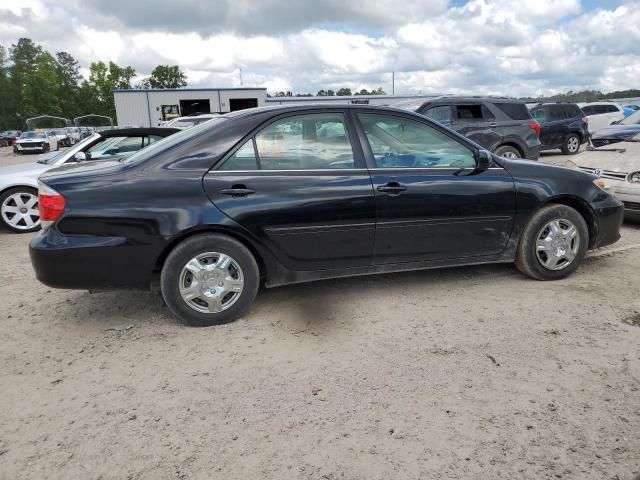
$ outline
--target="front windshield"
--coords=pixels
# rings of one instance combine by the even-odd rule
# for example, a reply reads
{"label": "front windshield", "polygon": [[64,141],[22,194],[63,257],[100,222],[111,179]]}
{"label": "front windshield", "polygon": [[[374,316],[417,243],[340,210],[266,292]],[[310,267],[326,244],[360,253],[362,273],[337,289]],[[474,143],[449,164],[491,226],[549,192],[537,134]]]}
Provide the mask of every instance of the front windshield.
{"label": "front windshield", "polygon": [[187,129],[171,135],[133,154],[125,160],[127,163],[132,162],[139,162],[144,161],[181,143],[199,134],[204,131],[211,129],[223,122],[229,119],[222,116],[210,120],[194,127]]}
{"label": "front windshield", "polygon": [[89,144],[95,141],[98,135],[93,135],[76,144],[73,148],[59,151],[54,155],[47,158],[43,158],[39,159],[37,163],[51,165],[55,164],[60,161],[64,159],[71,158],[76,152],[81,151]]}
{"label": "front windshield", "polygon": [[46,134],[44,132],[40,132],[30,131],[29,132],[25,132],[19,137],[22,139],[45,138],[46,138]]}
{"label": "front windshield", "polygon": [[640,109],[622,120],[619,124],[624,125],[629,125],[640,124]]}
{"label": "front windshield", "polygon": [[166,125],[175,128],[189,128],[194,126],[196,122],[195,118],[191,119],[185,119],[177,120]]}

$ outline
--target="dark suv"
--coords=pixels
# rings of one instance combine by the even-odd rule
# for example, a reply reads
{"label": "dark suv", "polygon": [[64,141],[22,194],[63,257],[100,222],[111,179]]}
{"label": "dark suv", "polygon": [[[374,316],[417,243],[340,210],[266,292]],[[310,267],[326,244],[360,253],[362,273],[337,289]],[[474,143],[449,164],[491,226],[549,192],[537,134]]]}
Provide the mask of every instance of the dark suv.
{"label": "dark suv", "polygon": [[538,160],[541,145],[538,137],[540,130],[540,126],[532,117],[524,103],[513,99],[489,97],[464,97],[444,96],[426,100],[401,102],[391,106],[415,111],[456,131],[496,154],[508,158],[525,158],[533,160]]}
{"label": "dark suv", "polygon": [[580,145],[588,141],[588,120],[585,114],[577,104],[573,103],[548,103],[537,105],[531,109],[532,116],[540,123],[541,127],[540,140],[542,144],[542,150],[555,149],[560,148],[565,155],[571,155],[575,154],[579,151]]}

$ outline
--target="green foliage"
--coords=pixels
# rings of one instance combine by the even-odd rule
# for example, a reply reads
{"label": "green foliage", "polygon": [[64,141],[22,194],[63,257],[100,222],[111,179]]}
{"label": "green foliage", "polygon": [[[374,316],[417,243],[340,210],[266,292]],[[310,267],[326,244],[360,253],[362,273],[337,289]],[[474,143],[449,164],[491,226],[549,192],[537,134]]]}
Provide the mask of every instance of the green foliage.
{"label": "green foliage", "polygon": [[187,85],[186,76],[177,65],[172,66],[166,65],[158,65],[152,72],[150,77],[143,80],[139,86],[143,88],[153,88],[157,89],[178,88],[184,87]]}
{"label": "green foliage", "polygon": [[600,101],[604,100],[628,98],[635,98],[640,97],[640,90],[636,89],[631,89],[629,90],[617,91],[611,92],[606,94],[597,90],[586,90],[578,92],[570,91],[566,93],[553,95],[554,96],[529,97],[525,97],[520,100],[530,103],[559,102],[571,102],[575,103]]}

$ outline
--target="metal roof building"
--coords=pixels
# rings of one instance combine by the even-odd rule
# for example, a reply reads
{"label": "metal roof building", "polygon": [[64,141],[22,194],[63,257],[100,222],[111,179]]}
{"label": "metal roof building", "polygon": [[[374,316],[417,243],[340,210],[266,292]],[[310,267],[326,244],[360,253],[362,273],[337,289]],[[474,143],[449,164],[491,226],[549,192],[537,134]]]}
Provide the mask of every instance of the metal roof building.
{"label": "metal roof building", "polygon": [[121,126],[128,125],[147,127],[155,127],[161,125],[165,121],[181,116],[192,115],[200,113],[225,113],[236,110],[261,106],[265,106],[266,94],[266,88],[182,88],[178,89],[121,89],[114,90],[114,98],[116,110],[117,124]]}

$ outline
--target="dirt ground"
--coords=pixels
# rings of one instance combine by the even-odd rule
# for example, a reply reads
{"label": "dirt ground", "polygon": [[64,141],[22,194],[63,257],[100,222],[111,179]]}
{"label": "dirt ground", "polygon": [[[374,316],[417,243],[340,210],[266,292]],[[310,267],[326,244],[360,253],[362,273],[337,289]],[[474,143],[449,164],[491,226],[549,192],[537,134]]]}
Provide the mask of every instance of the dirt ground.
{"label": "dirt ground", "polygon": [[[576,274],[563,281],[547,283],[528,280],[511,265],[482,266],[327,281],[262,291],[249,314],[234,324],[197,330],[177,324],[156,294],[141,292],[95,293],[49,289],[35,281],[26,249],[30,236],[0,232],[0,479],[439,479],[631,479],[640,469],[640,226],[625,225],[621,242],[606,250],[593,252]],[[0,166],[18,160],[7,155],[0,157]],[[546,156],[545,161],[563,161],[562,157]]]}

